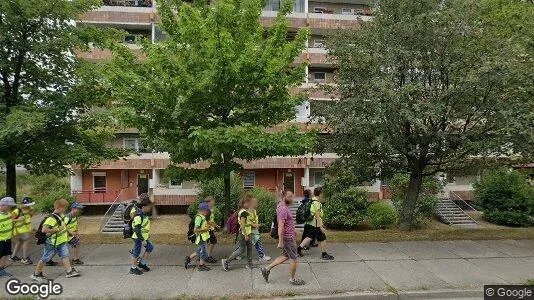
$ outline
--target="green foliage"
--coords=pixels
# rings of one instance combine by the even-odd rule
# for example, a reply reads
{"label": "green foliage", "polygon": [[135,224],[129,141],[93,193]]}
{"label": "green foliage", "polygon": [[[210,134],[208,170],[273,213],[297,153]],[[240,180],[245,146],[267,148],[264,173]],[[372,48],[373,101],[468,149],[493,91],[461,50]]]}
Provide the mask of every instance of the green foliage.
{"label": "green foliage", "polygon": [[528,226],[534,224],[534,189],[528,182],[525,176],[516,170],[511,171],[503,169],[487,172],[479,181],[474,184],[475,202],[477,206],[484,212],[484,219],[492,223],[509,226]]}
{"label": "green foliage", "polygon": [[[119,99],[124,108],[123,120],[139,129],[149,147],[170,153],[172,167],[183,169],[181,176],[189,178],[224,177],[231,171],[240,170],[243,160],[250,160],[279,155],[298,155],[308,152],[314,144],[315,133],[301,133],[293,126],[275,131],[266,131],[265,129],[294,119],[297,106],[304,100],[302,96],[291,94],[290,89],[300,84],[304,75],[305,63],[295,65],[295,59],[302,53],[307,37],[307,30],[298,30],[293,41],[286,40],[289,29],[286,16],[291,10],[291,3],[287,2],[269,28],[265,29],[259,21],[264,4],[262,0],[219,0],[207,5],[205,1],[158,1],[158,9],[162,28],[168,35],[166,40],[157,44],[145,43],[141,50],[146,58],[141,62],[137,61],[134,54],[124,47],[116,47],[116,58],[110,62],[105,73],[108,84],[114,88],[113,98]],[[200,161],[209,163],[207,168],[187,168],[187,164],[195,163]]]}
{"label": "green foliage", "polygon": [[[324,212],[323,220],[326,226],[333,229],[341,229],[345,230],[356,229],[364,219],[367,209],[371,203],[368,199],[368,192],[362,189],[355,187],[350,187],[342,190],[329,191],[325,196],[325,200],[323,208]],[[325,192],[329,187],[325,185]]]}
{"label": "green foliage", "polygon": [[[438,201],[438,194],[441,191],[442,187],[439,181],[433,177],[426,177],[423,181],[423,183],[421,191],[413,213],[413,218],[412,227],[419,227],[425,225],[429,220],[433,218]],[[400,173],[395,175],[389,182],[389,189],[392,196],[391,200],[399,215],[402,213],[402,206],[404,201],[406,201],[406,197],[409,181],[409,175]]]}
{"label": "green foliage", "polygon": [[383,202],[374,203],[368,207],[366,215],[374,229],[388,229],[393,227],[397,224],[398,218],[397,212],[396,212],[395,208],[388,204]]}
{"label": "green foliage", "polygon": [[[197,213],[199,204],[204,201],[208,197],[214,197],[216,200],[217,214],[215,215],[215,219],[218,224],[223,224],[224,220],[223,212],[225,211],[224,193],[224,186],[222,178],[213,178],[215,179],[206,180],[201,182],[199,188],[200,191],[196,200],[188,209],[188,214],[192,219]],[[231,173],[231,183],[230,187],[231,193],[231,201],[229,209],[230,212],[235,211],[241,198],[243,197],[244,193],[241,178],[235,173]]]}
{"label": "green foliage", "polygon": [[[531,97],[534,92],[534,62],[532,58],[534,33],[534,9],[529,1],[484,0],[480,1],[391,0],[381,2],[372,22],[364,22],[356,28],[340,32],[329,44],[333,60],[337,62],[337,80],[340,99],[320,113],[333,130],[332,149],[341,156],[340,166],[349,169],[353,173],[366,175],[372,178],[389,178],[395,173],[402,172],[412,175],[414,188],[408,196],[409,208],[414,206],[422,178],[443,171],[458,170],[486,157],[508,157],[505,163],[516,163],[510,153],[521,154],[521,159],[531,160],[534,147],[534,131],[528,130],[534,123],[534,102]],[[407,212],[400,225],[410,227],[412,212]]]}
{"label": "green foliage", "polygon": [[80,60],[73,55],[68,55],[73,49],[88,50],[90,42],[97,46],[114,37],[111,32],[88,26],[77,27],[73,21],[85,12],[96,8],[101,4],[99,0],[72,1],[66,0],[44,1],[31,0],[0,1],[1,22],[0,20],[0,158],[7,167],[6,193],[16,197],[15,165],[24,165],[36,173],[67,174],[69,170],[65,165],[76,164],[84,166],[95,164],[103,158],[115,158],[119,153],[106,147],[106,143],[113,135],[116,122],[107,112],[100,113],[96,108],[109,106],[110,98],[104,89],[98,88],[101,82],[97,80],[98,68]]}
{"label": "green foliage", "polygon": [[[26,196],[31,197],[36,202],[35,209],[40,212],[52,212],[54,201],[60,199],[67,199],[71,204],[75,200],[70,191],[70,186],[68,178],[54,175],[38,175],[26,173],[19,173],[17,176],[17,188],[19,192],[18,203],[20,203],[21,199]],[[0,186],[3,186],[5,183],[5,175],[1,174],[0,177]],[[4,191],[0,188],[0,197],[4,195]]]}
{"label": "green foliage", "polygon": [[269,232],[273,219],[276,214],[276,209],[278,200],[275,195],[268,190],[264,188],[258,187],[254,187],[249,193],[258,200],[258,206],[257,210],[260,224],[260,232]]}

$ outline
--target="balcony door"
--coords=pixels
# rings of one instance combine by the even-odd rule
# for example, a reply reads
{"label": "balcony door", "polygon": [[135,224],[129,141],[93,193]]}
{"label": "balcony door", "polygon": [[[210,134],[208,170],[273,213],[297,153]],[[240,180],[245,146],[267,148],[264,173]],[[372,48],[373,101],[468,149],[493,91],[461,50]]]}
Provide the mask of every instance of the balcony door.
{"label": "balcony door", "polygon": [[149,185],[149,179],[147,174],[138,174],[138,180],[137,189],[138,195],[142,194],[143,193],[148,193]]}
{"label": "balcony door", "polygon": [[292,172],[285,172],[287,173],[283,173],[283,183],[284,191],[286,191],[288,190],[294,193],[295,191],[295,174]]}

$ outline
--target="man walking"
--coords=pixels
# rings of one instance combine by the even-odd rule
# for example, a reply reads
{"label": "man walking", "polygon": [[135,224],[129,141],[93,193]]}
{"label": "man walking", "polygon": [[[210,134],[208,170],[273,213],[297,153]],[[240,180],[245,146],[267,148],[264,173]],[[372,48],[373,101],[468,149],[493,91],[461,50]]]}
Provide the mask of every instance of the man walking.
{"label": "man walking", "polygon": [[278,235],[279,237],[278,248],[282,250],[282,255],[278,257],[268,266],[261,269],[262,274],[266,282],[268,282],[269,275],[272,269],[290,259],[290,276],[289,284],[294,285],[303,285],[306,283],[301,279],[296,278],[297,260],[298,254],[295,239],[295,228],[293,218],[289,206],[293,201],[293,193],[290,191],[284,191],[283,198],[280,202],[277,207]]}

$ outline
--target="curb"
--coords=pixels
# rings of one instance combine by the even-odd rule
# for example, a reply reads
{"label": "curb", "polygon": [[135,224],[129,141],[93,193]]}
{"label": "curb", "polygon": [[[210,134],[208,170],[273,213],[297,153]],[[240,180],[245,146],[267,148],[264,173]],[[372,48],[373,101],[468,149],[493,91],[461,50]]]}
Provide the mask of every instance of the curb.
{"label": "curb", "polygon": [[331,299],[344,300],[351,299],[390,300],[426,299],[444,299],[467,298],[471,298],[484,299],[483,291],[478,289],[455,290],[454,290],[414,291],[398,291],[397,293],[389,292],[350,292],[335,294],[309,295],[305,295],[290,297],[283,297],[269,298],[272,299],[276,299],[280,300],[285,299],[293,299],[312,300]]}

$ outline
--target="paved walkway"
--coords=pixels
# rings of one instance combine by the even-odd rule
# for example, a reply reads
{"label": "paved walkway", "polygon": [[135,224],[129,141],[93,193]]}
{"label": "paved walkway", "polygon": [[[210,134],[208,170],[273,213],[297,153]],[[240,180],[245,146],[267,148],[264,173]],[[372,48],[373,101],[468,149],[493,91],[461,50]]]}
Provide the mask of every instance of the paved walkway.
{"label": "paved walkway", "polygon": [[[306,295],[329,295],[334,298],[353,298],[357,295],[378,296],[392,299],[403,298],[421,298],[482,297],[482,285],[487,284],[504,284],[513,283],[522,284],[534,277],[534,240],[492,240],[482,241],[460,240],[456,241],[431,241],[375,243],[341,243],[329,245],[331,252],[337,259],[332,262],[325,262],[319,259],[319,250],[313,249],[299,262],[298,275],[308,283],[304,286],[294,287],[287,285],[288,266],[280,266],[272,271],[269,283],[265,283],[258,268],[246,269],[242,262],[232,263],[230,272],[224,272],[219,264],[213,266],[212,272],[199,272],[193,269],[185,270],[182,262],[185,255],[193,250],[194,246],[157,245],[150,261],[153,270],[141,276],[127,275],[129,244],[111,245],[85,245],[82,252],[86,264],[77,269],[82,273],[82,277],[65,279],[62,267],[47,267],[44,274],[62,284],[64,288],[63,298],[167,298],[185,295],[198,297],[223,296],[229,297],[246,296],[283,296]],[[24,266],[16,263],[7,268],[15,277],[25,282],[30,282],[29,276],[33,270],[33,266]],[[216,250],[217,259],[231,252],[231,246],[222,246]],[[266,245],[268,254],[275,256],[279,253],[274,245]],[[0,296],[8,296],[3,287]],[[0,283],[4,286],[6,279],[2,279]]]}

